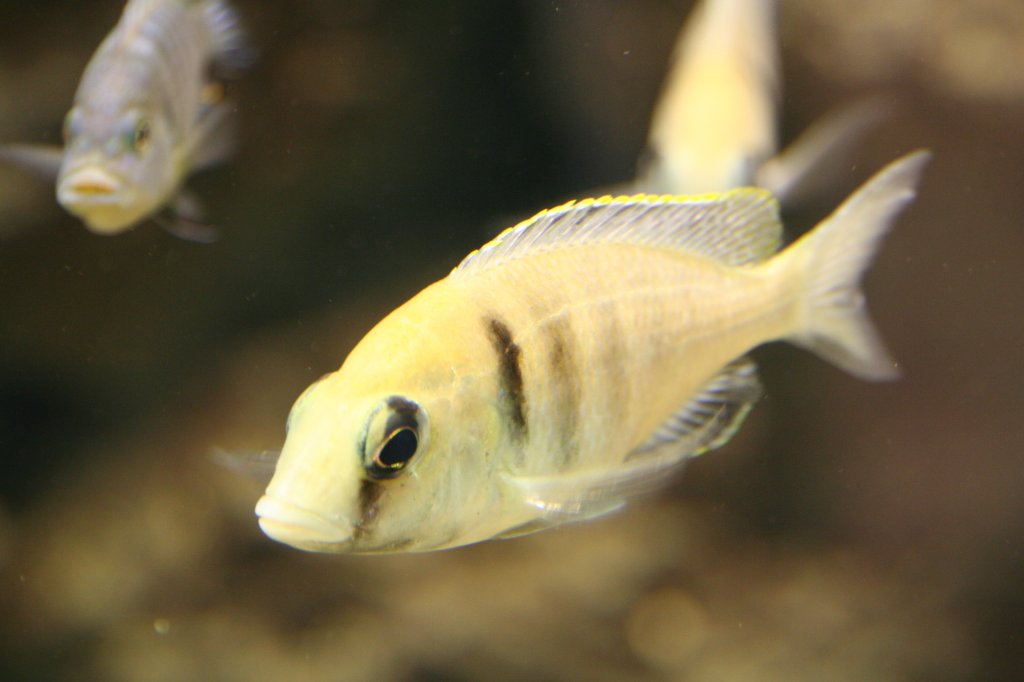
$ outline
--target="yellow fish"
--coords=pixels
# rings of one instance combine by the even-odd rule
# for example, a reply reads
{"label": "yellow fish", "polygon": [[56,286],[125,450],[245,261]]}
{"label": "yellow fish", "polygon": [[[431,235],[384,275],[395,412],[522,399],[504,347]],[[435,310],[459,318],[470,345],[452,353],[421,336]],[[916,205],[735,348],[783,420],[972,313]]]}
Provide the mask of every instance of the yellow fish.
{"label": "yellow fish", "polygon": [[230,69],[242,67],[247,58],[236,14],[225,0],[129,0],[117,24],[95,52],[84,72],[71,108],[64,121],[64,148],[13,144],[0,149],[0,159],[57,178],[57,200],[64,208],[81,219],[92,232],[107,235],[118,234],[151,217],[170,202],[182,222],[160,223],[182,237],[205,240],[213,236],[194,221],[200,217],[194,201],[180,191],[188,173],[224,159],[232,151],[231,104],[223,100],[209,72],[213,63]]}
{"label": "yellow fish", "polygon": [[652,154],[650,186],[685,194],[710,192],[752,185],[757,167],[776,153],[776,106],[779,92],[778,57],[775,35],[774,4],[773,0],[705,0],[696,6],[680,34],[673,55],[673,63],[651,122],[649,148]]}
{"label": "yellow fish", "polygon": [[687,459],[726,442],[760,393],[755,366],[744,354],[765,341],[786,340],[809,349],[868,381],[892,378],[898,373],[866,315],[858,283],[890,223],[912,198],[928,152],[916,152],[887,166],[802,239],[778,254],[781,231],[777,203],[765,190],[745,189],[698,197],[639,196],[585,200],[545,211],[502,234],[380,322],[357,345],[339,369],[316,382],[300,396],[289,415],[286,440],[272,479],[255,509],[264,532],[275,540],[309,551],[368,553],[433,550],[516,535],[613,511],[630,496],[661,483]]}
{"label": "yellow fish", "polygon": [[808,195],[819,182],[823,171],[833,174],[837,163],[866,128],[878,122],[887,111],[882,101],[874,98],[834,111],[818,120],[782,152],[778,151],[777,110],[781,89],[774,0],[704,0],[697,4],[676,41],[671,66],[653,115],[648,136],[647,157],[636,187],[644,191],[690,194],[721,191],[738,187],[757,186],[769,189],[778,199],[791,200],[794,195]]}

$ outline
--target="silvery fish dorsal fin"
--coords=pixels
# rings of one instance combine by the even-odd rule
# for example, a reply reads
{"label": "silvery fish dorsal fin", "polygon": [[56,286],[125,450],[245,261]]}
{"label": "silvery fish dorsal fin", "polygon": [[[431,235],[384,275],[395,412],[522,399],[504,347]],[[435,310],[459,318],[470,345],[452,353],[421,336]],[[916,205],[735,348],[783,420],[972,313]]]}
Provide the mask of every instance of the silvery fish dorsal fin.
{"label": "silvery fish dorsal fin", "polygon": [[764,261],[778,250],[782,235],[777,203],[766,190],[743,188],[722,193],[689,197],[665,195],[608,196],[571,202],[545,211],[505,231],[493,240],[467,256],[452,272],[452,277],[483,271],[522,257],[573,246],[603,244],[624,244],[697,253],[730,265],[744,265]]}
{"label": "silvery fish dorsal fin", "polygon": [[[128,0],[118,24],[118,31],[110,35],[107,39],[133,41],[141,27],[148,27],[160,33],[174,30],[179,26],[174,22],[180,11],[201,13],[202,20],[207,28],[212,51],[212,60],[219,70],[227,71],[232,75],[250,65],[252,61],[252,52],[247,43],[246,36],[237,12],[228,0],[181,0],[175,3],[164,0]],[[189,34],[186,44],[190,47],[194,46]]]}
{"label": "silvery fish dorsal fin", "polygon": [[755,365],[750,358],[743,356],[729,363],[717,374],[693,397],[674,413],[642,444],[630,453],[629,459],[643,458],[654,452],[664,449],[677,452],[682,457],[693,457],[722,446],[734,435],[754,403],[758,400],[762,392]]}
{"label": "silvery fish dorsal fin", "polygon": [[[622,464],[604,468],[566,472],[545,476],[511,478],[526,503],[545,512],[545,517],[565,521],[567,517],[583,520],[610,513],[622,506],[627,498],[655,489],[670,482],[672,474],[691,458],[722,445],[732,437],[761,393],[755,364],[743,356],[727,365],[667,420],[642,444],[629,453]],[[510,537],[539,529],[545,525],[542,519],[521,528],[510,529],[505,536]]]}
{"label": "silvery fish dorsal fin", "polygon": [[204,0],[203,7],[206,23],[210,28],[214,41],[214,60],[220,68],[230,71],[240,71],[251,65],[254,59],[254,54],[247,40],[237,10],[226,0]]}

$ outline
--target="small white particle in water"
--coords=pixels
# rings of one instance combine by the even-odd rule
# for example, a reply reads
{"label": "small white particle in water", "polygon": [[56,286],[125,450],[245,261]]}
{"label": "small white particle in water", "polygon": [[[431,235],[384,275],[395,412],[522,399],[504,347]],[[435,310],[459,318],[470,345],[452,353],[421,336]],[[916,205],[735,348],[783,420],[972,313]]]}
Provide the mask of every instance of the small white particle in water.
{"label": "small white particle in water", "polygon": [[162,635],[167,634],[170,629],[170,623],[168,619],[162,618],[158,618],[154,620],[153,625],[154,630],[157,634]]}

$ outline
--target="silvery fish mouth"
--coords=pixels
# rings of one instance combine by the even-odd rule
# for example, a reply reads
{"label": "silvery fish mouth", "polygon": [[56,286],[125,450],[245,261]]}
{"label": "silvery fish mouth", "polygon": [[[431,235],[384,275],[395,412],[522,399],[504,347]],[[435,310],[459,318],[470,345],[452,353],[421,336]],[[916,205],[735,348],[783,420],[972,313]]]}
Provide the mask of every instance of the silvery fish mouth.
{"label": "silvery fish mouth", "polygon": [[264,495],[258,502],[255,510],[261,528],[265,534],[277,541],[303,549],[314,551],[322,551],[327,547],[335,547],[352,541],[352,531],[350,527],[333,522],[316,513],[270,495]]}
{"label": "silvery fish mouth", "polygon": [[119,202],[123,185],[120,179],[101,167],[90,165],[78,169],[66,175],[59,187],[58,194],[61,202],[74,203],[83,201],[94,202],[114,203]]}

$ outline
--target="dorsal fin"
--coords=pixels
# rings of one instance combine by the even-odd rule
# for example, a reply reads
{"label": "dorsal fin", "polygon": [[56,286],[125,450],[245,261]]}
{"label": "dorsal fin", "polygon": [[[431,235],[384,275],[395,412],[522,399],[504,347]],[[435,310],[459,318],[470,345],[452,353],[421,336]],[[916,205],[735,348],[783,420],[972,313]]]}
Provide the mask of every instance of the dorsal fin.
{"label": "dorsal fin", "polygon": [[561,206],[543,211],[505,231],[493,240],[467,256],[452,272],[453,276],[483,271],[525,256],[570,246],[601,244],[625,244],[686,251],[699,254],[730,265],[743,265],[764,261],[778,250],[782,235],[777,203],[766,190],[743,188],[722,193],[696,196],[650,195],[643,194],[572,201]]}
{"label": "dorsal fin", "polygon": [[214,40],[214,60],[220,69],[229,71],[231,75],[250,66],[256,57],[249,44],[237,12],[229,0],[204,0],[203,5],[206,21]]}

